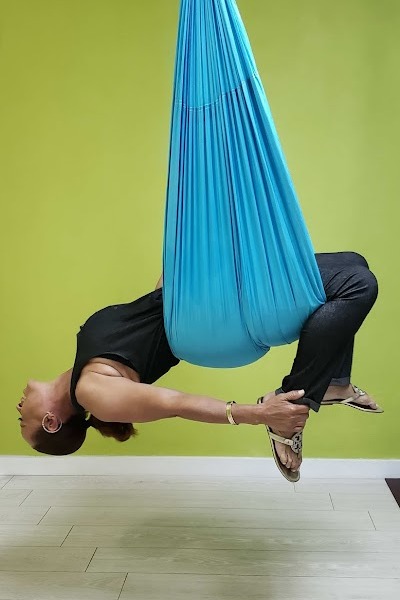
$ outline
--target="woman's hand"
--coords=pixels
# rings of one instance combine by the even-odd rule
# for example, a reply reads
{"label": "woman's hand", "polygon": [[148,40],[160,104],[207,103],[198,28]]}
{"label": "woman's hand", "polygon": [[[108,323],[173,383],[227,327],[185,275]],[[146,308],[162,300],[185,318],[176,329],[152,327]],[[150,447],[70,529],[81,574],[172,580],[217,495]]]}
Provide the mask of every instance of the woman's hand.
{"label": "woman's hand", "polygon": [[293,404],[293,401],[300,399],[304,396],[304,390],[287,392],[276,395],[274,394],[269,394],[263,397],[263,403],[259,405],[259,413],[260,423],[267,425],[274,431],[285,431],[298,432],[303,430],[309,415],[309,406],[303,405]]}

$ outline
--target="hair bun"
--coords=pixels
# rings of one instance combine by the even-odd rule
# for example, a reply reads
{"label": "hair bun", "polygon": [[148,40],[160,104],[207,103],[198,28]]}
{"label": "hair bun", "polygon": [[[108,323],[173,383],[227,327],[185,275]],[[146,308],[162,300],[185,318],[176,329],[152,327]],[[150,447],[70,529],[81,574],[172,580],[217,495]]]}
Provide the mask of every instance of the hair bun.
{"label": "hair bun", "polygon": [[137,433],[132,424],[131,423],[109,422],[104,422],[95,417],[92,414],[86,422],[85,420],[86,428],[92,427],[100,432],[102,436],[106,437],[110,437],[115,439],[120,442],[126,441]]}

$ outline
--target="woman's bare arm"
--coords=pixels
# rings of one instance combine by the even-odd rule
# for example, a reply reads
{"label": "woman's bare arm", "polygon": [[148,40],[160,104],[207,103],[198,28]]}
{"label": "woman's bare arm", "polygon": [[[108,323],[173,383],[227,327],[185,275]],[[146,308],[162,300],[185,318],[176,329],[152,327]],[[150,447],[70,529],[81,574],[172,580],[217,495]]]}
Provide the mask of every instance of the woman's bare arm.
{"label": "woman's bare arm", "polygon": [[[193,395],[165,388],[135,382],[124,377],[115,377],[90,371],[81,376],[76,389],[76,395],[80,404],[100,420],[118,422],[147,422],[176,417],[208,423],[227,423],[226,410],[226,402],[209,397]],[[259,406],[255,405],[234,405],[231,410],[236,422],[252,424],[256,424],[260,422],[257,417]]]}
{"label": "woman's bare arm", "polygon": [[[202,422],[220,424],[227,424],[226,402],[209,397],[183,393],[178,391],[135,382],[124,377],[115,377],[90,371],[81,376],[76,389],[76,395],[80,404],[100,420],[111,422],[148,422],[175,417]],[[255,405],[233,404],[232,415],[237,424],[274,424],[283,420],[287,426],[293,425],[293,429],[304,426],[308,413],[308,407],[291,404],[288,400],[302,397],[298,392],[290,392],[264,404]]]}

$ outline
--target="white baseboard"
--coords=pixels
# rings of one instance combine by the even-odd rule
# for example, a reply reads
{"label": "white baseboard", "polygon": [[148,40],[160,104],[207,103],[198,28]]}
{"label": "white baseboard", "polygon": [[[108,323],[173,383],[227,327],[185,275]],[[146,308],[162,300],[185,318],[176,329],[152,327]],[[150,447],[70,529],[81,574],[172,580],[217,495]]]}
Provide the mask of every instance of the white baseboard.
{"label": "white baseboard", "polygon": [[[168,477],[190,478],[197,477],[232,477],[281,478],[272,458],[211,457],[165,456],[92,456],[38,457],[2,455],[0,459],[0,475],[120,475],[143,478]],[[302,478],[356,478],[400,478],[400,459],[306,459],[302,466]]]}

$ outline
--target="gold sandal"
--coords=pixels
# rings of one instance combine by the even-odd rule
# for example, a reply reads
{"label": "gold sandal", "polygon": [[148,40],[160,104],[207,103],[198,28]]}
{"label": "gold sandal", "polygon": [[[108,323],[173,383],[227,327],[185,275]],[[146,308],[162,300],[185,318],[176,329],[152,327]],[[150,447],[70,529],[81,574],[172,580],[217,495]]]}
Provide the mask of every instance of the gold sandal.
{"label": "gold sandal", "polygon": [[[285,438],[274,433],[267,424],[265,426],[267,431],[276,465],[281,473],[289,482],[294,483],[300,480],[300,471],[293,471],[286,467],[281,461],[276,450],[275,442],[277,442],[290,446],[293,452],[299,454],[302,450],[303,431],[294,434],[292,438]],[[260,405],[263,401],[263,397],[260,397],[257,402]]]}
{"label": "gold sandal", "polygon": [[372,413],[382,413],[385,411],[377,405],[377,409],[373,409],[365,405],[357,404],[356,400],[362,396],[367,395],[365,391],[362,390],[355,385],[351,384],[355,394],[355,396],[351,396],[346,399],[334,399],[321,402],[321,406],[337,405],[341,405],[346,406],[359,410],[363,412]]}

